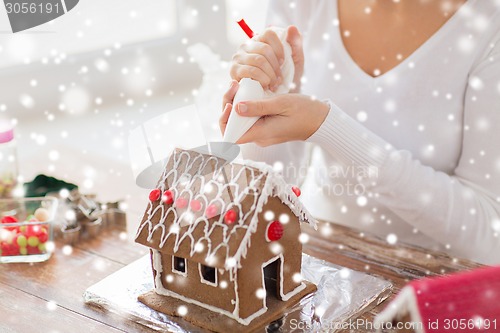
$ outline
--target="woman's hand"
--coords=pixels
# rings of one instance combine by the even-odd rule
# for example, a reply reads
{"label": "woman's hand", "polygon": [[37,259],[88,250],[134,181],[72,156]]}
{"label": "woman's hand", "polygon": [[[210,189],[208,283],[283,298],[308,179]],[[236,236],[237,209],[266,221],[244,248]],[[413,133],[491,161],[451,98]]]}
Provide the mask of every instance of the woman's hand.
{"label": "woman's hand", "polygon": [[[298,94],[283,94],[271,98],[255,101],[244,101],[237,104],[235,109],[238,114],[245,117],[262,117],[236,142],[239,144],[253,142],[260,146],[267,146],[290,141],[305,140],[315,133],[325,119],[329,111],[329,107],[327,104],[307,96]],[[220,118],[220,126],[222,133],[224,133],[232,107],[232,102],[238,89],[238,83],[233,81],[229,90],[224,96],[223,104],[224,108],[222,116]]]}
{"label": "woman's hand", "polygon": [[[232,78],[238,82],[243,78],[250,78],[260,82],[263,88],[275,91],[282,82],[283,79],[280,67],[284,60],[284,52],[282,43],[275,32],[267,28],[263,33],[255,36],[247,42],[241,45],[234,56],[230,72]],[[302,38],[298,30],[294,25],[287,28],[287,42],[291,45],[292,53],[295,69],[293,82],[295,87],[291,92],[296,92],[300,91],[300,80],[303,74],[304,64],[304,57],[302,45]]]}

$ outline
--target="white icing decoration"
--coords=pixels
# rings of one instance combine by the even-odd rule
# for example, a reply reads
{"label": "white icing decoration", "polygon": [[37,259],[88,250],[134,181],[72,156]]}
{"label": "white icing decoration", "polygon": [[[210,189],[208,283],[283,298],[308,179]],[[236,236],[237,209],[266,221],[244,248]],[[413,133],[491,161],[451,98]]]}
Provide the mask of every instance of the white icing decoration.
{"label": "white icing decoration", "polygon": [[163,271],[163,266],[161,260],[161,253],[158,251],[153,249],[152,251],[153,255],[153,268],[156,273],[155,276],[155,282],[154,280],[155,289],[158,289],[159,287],[163,287],[163,284],[161,280],[161,276]]}

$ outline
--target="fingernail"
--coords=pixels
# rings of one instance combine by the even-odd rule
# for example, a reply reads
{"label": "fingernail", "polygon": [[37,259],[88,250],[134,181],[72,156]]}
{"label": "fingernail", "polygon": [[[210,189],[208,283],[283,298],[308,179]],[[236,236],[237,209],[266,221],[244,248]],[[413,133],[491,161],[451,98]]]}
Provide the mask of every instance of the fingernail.
{"label": "fingernail", "polygon": [[239,103],[238,106],[238,113],[243,114],[241,113],[246,113],[248,108],[247,105],[243,104],[244,103]]}
{"label": "fingernail", "polygon": [[226,103],[225,108],[224,106],[223,112],[225,112],[228,108],[229,107],[232,105],[230,103]]}

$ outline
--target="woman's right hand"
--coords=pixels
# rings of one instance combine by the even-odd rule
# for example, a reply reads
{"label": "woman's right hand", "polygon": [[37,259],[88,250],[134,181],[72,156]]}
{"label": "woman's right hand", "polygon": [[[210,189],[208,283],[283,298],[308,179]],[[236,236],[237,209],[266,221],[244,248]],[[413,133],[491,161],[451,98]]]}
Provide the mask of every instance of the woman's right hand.
{"label": "woman's right hand", "polygon": [[[283,79],[280,67],[284,60],[284,52],[282,43],[275,32],[270,29],[266,29],[263,33],[255,36],[249,41],[241,45],[233,57],[230,75],[234,80],[239,81],[243,78],[250,78],[260,82],[263,88],[275,91],[282,82]],[[287,28],[287,41],[290,45],[292,50],[292,57],[294,62],[295,68],[293,83],[295,87],[291,92],[300,92],[300,80],[303,74],[304,64],[304,57],[302,45],[302,38],[298,30],[294,25]]]}

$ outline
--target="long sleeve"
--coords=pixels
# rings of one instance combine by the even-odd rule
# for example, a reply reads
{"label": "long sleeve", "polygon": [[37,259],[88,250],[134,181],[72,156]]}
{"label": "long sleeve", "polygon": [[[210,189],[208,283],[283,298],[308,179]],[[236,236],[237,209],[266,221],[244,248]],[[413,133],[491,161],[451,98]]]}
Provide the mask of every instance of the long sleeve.
{"label": "long sleeve", "polygon": [[332,103],[329,114],[320,128],[308,141],[318,144],[337,160],[348,165],[370,166],[374,173],[360,181],[366,184],[379,204],[383,205],[423,233],[444,245],[455,254],[472,258],[488,264],[500,264],[500,76],[500,40],[474,66],[470,74],[464,100],[464,122],[462,152],[454,172],[449,174],[435,170],[412,158],[410,152],[396,149],[397,143],[392,144],[385,141],[348,115]]}

